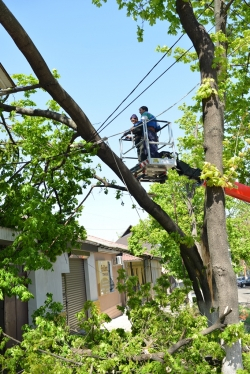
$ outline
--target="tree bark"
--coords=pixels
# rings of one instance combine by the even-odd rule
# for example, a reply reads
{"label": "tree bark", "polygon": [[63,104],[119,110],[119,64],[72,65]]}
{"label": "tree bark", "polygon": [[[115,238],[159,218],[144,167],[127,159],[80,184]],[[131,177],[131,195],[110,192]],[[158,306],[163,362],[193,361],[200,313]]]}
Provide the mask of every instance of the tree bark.
{"label": "tree bark", "polygon": [[[207,187],[206,191],[205,212],[204,222],[205,226],[204,236],[206,236],[204,244],[209,258],[211,272],[209,282],[212,288],[212,307],[215,308],[216,313],[211,313],[211,323],[216,316],[228,307],[233,309],[232,313],[226,317],[226,323],[233,324],[239,322],[238,305],[238,296],[236,278],[231,263],[229,255],[229,248],[226,229],[225,202],[223,189],[219,187]],[[201,79],[208,78],[212,79],[211,83],[217,92],[217,70],[212,65],[214,54],[214,45],[204,27],[198,23],[194,15],[192,7],[190,3],[182,0],[176,0],[177,11],[183,26],[194,46],[199,60]],[[202,101],[203,109],[204,139],[205,161],[215,165],[222,174],[223,170],[222,151],[223,153],[224,109],[223,105],[220,101],[218,95],[214,94]],[[223,374],[236,373],[236,370],[242,367],[240,348],[239,342],[232,347],[226,347],[226,357],[223,366]],[[217,21],[217,31],[221,30],[225,32],[225,16],[222,15],[222,2],[219,0],[215,0],[215,13]]]}
{"label": "tree bark", "polygon": [[[227,318],[226,323],[238,323],[238,310],[236,280],[229,258],[225,222],[224,192],[222,188],[211,187],[207,188],[206,213],[205,217],[207,237],[207,253],[210,253],[210,258],[212,273],[209,278],[206,274],[203,263],[196,246],[189,248],[184,244],[179,244],[182,257],[195,291],[200,311],[211,318],[211,306],[217,308],[216,316],[228,306],[234,310]],[[100,142],[98,153],[99,158],[110,167],[121,180],[140,206],[159,222],[168,233],[177,233],[182,239],[186,235],[159,206],[151,200],[147,193],[123,163],[101,139],[82,110],[64,89],[60,85],[51,73],[39,52],[25,31],[2,1],[0,0],[0,21],[29,63],[38,79],[40,84],[65,111],[76,125],[76,130],[85,141]],[[216,89],[217,77],[216,70],[211,67],[214,55],[214,46],[204,27],[198,23],[193,13],[191,4],[182,0],[176,0],[177,11],[183,26],[193,43],[199,59],[201,72],[201,78],[212,78]],[[203,101],[203,108],[206,161],[213,163],[222,172],[223,109],[216,94]],[[237,355],[236,364],[237,368],[242,366]],[[236,349],[232,348],[231,352],[237,354]],[[223,373],[235,373],[236,371],[226,371]],[[230,362],[228,356],[226,362]]]}
{"label": "tree bark", "polygon": [[[26,59],[29,63],[38,79],[40,84],[65,111],[76,125],[76,130],[85,141],[99,142],[101,139],[82,110],[64,89],[60,85],[51,73],[43,58],[26,32],[1,0],[0,1],[0,22],[11,37]],[[186,236],[182,231],[160,207],[160,206],[152,201],[142,186],[134,177],[121,160],[112,151],[104,142],[101,142],[98,151],[98,155],[102,161],[108,165],[123,182],[128,190],[140,206],[159,222],[168,233],[177,233],[182,238]],[[204,269],[202,261],[196,247],[188,248],[185,244],[180,244],[181,255],[187,269],[190,278],[193,283],[193,287],[196,294],[199,307],[203,314],[207,310],[206,303],[211,304],[211,298],[207,280],[204,276]],[[72,121],[69,126],[72,128]]]}

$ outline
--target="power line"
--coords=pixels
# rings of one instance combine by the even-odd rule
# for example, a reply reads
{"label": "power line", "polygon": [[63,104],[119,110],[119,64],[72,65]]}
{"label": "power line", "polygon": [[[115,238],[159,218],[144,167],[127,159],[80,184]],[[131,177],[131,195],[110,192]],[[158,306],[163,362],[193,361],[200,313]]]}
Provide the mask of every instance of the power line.
{"label": "power line", "polygon": [[188,52],[193,48],[193,45],[187,50],[173,63],[161,74],[148,86],[134,99],[121,111],[110,121],[98,132],[104,131],[103,130],[111,123],[122,113],[136,100],[145,92],[158,80],[171,68]]}
{"label": "power line", "polygon": [[171,50],[179,41],[185,34],[183,33],[176,41],[160,59],[149,71],[141,80],[129,94],[123,100],[117,107],[107,118],[96,131],[96,132],[100,131],[103,126],[109,119],[119,108],[138,87],[155,68],[166,56]]}
{"label": "power line", "polygon": [[[187,50],[172,64],[146,88],[120,112],[103,128],[100,132],[103,130],[111,123],[138,98],[148,89],[159,79],[172,67],[188,52],[193,48],[193,45]],[[97,134],[97,132],[107,120],[121,105],[131,94],[139,85],[150,73],[159,63],[173,47],[181,38],[184,34],[184,32],[179,39],[172,45],[164,55],[154,66],[132,91],[131,92],[116,109],[103,123],[96,132]],[[81,151],[81,149],[76,149],[78,150],[71,150],[67,152],[56,155],[38,159],[38,161],[46,161],[50,159],[56,158],[59,156],[67,156],[68,154]],[[186,94],[179,100],[155,117],[158,117],[173,107],[184,98],[194,90],[199,84],[198,82],[187,94]],[[18,162],[4,163],[0,163],[0,166],[2,166],[14,164],[23,164],[27,163],[28,164],[32,162],[32,160],[27,160],[29,161]],[[107,137],[106,136],[93,144],[97,144],[108,140],[108,138],[122,134],[124,131]],[[207,31],[209,32],[211,31],[214,26],[213,26]],[[228,55],[228,56],[232,55],[233,51]],[[242,45],[247,44],[246,42]]]}
{"label": "power line", "polygon": [[[130,105],[141,95],[137,96],[135,100],[134,100],[126,107],[125,107],[123,111],[122,111],[112,120],[102,129],[103,126],[108,120],[119,108],[136,89],[146,78],[154,69],[166,56],[169,52],[178,42],[186,33],[184,31],[182,34],[176,41],[161,58],[150,70],[144,77],[136,86],[126,97],[118,106],[107,118],[98,129],[94,131],[93,138],[98,132],[99,131],[100,132],[105,128],[126,109]],[[211,7],[209,6],[215,1],[213,0],[210,3],[205,5],[205,9],[204,10],[197,18],[197,20],[200,18],[207,8]],[[157,81],[166,71],[156,79],[151,85],[147,87],[147,89],[142,92],[141,94],[145,92],[149,87]],[[178,62],[179,58],[178,60],[175,62]],[[184,53],[185,54],[187,51]]]}
{"label": "power line", "polygon": [[[66,157],[71,154],[80,152],[83,150],[80,148],[77,149],[73,149],[67,152],[63,152],[56,155],[45,157],[47,158],[43,157],[37,159],[36,162],[45,162],[51,159],[55,159],[58,157],[62,156]],[[169,107],[165,110],[156,116],[155,115],[156,118],[163,114],[174,107],[176,105],[192,92],[200,83],[197,83],[191,90],[187,92],[184,96]],[[25,161],[14,162],[4,163],[0,163],[0,166],[16,165],[21,164],[28,164],[32,163],[32,159]],[[97,143],[104,142],[102,141],[107,141],[109,138],[114,137],[120,135],[124,133],[124,131],[121,132],[117,133],[116,133],[107,137],[102,138],[100,141],[96,142]],[[14,144],[9,144],[12,145]]]}

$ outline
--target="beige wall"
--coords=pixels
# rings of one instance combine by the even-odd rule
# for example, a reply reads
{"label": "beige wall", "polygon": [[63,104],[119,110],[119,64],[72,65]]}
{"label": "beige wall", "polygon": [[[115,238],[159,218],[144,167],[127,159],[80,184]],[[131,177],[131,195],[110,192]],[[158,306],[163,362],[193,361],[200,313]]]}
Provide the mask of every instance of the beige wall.
{"label": "beige wall", "polygon": [[[131,275],[139,277],[138,278],[140,286],[141,285],[145,283],[144,263],[143,261],[142,261],[136,261],[132,262],[126,262],[125,265],[126,272],[127,276],[131,276]],[[131,268],[132,266],[132,270]]]}
{"label": "beige wall", "polygon": [[[98,297],[100,309],[101,312],[105,312],[106,313],[112,318],[114,318],[122,314],[121,312],[117,310],[116,306],[121,304],[121,296],[117,290],[116,288],[117,282],[117,270],[121,268],[121,265],[117,265],[113,266],[113,261],[115,260],[116,256],[115,254],[103,253],[98,252],[98,253],[93,254],[95,255],[95,261],[111,261],[112,267],[113,279],[115,286],[114,291],[104,295],[100,295],[98,292]],[[96,271],[98,271],[97,266],[96,267]],[[98,276],[97,274],[97,278],[98,280]]]}
{"label": "beige wall", "polygon": [[125,261],[125,269],[127,276],[131,276],[132,275],[137,276],[139,281],[139,285],[141,285],[147,283],[151,283],[151,293],[152,297],[154,296],[154,292],[153,288],[156,283],[157,277],[158,279],[161,275],[162,268],[160,262],[157,260],[145,259],[147,260],[128,262],[130,261]]}
{"label": "beige wall", "polygon": [[154,286],[156,282],[156,279],[160,277],[161,275],[162,268],[160,262],[156,260],[152,260],[148,259],[145,262],[145,266],[146,282],[151,282]]}

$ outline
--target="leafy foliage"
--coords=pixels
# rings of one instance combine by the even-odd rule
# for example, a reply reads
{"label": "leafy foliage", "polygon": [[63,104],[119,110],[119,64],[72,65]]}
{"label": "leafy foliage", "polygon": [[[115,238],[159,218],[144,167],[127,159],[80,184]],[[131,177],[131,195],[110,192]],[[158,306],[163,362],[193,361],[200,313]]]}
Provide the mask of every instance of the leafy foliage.
{"label": "leafy foliage", "polygon": [[[218,332],[210,337],[199,336],[199,331],[206,326],[205,318],[181,306],[186,290],[178,290],[169,297],[166,293],[167,282],[163,282],[156,287],[154,300],[150,299],[148,285],[143,286],[139,293],[134,293],[136,278],[126,280],[121,276],[124,289],[129,295],[128,314],[133,323],[131,335],[119,330],[113,332],[101,331],[100,326],[105,317],[99,316],[96,309],[92,306],[90,319],[86,321],[85,314],[91,304],[86,304],[85,311],[79,315],[80,325],[87,332],[83,337],[71,336],[62,319],[55,316],[50,317],[43,309],[36,319],[37,329],[27,329],[23,343],[6,352],[1,358],[3,368],[15,373],[21,367],[23,371],[38,373],[46,367],[47,372],[108,372],[119,370],[124,373],[170,372],[179,373],[203,373],[220,372],[218,367],[212,368],[204,359],[206,354],[221,361],[224,354],[218,342],[221,336],[228,346],[241,337],[245,339],[241,325],[231,325],[220,336]],[[14,285],[21,286],[17,280],[17,266],[24,265],[26,269],[49,268],[56,255],[65,250],[65,243],[75,244],[77,237],[84,237],[84,231],[76,222],[76,195],[82,193],[79,183],[82,179],[87,183],[91,173],[91,168],[82,169],[82,163],[89,163],[87,153],[68,152],[73,134],[58,123],[38,118],[32,121],[24,116],[21,122],[12,114],[10,118],[13,137],[4,126],[5,137],[0,159],[4,166],[0,191],[3,202],[1,206],[1,224],[14,228],[22,233],[15,239],[13,246],[2,251],[0,259],[5,270],[2,276],[2,287],[7,295],[13,293]],[[213,68],[219,71],[218,91],[211,80],[204,80],[195,97],[194,107],[184,107],[184,114],[181,122],[189,126],[191,135],[181,141],[185,151],[196,150],[187,155],[196,167],[203,163],[202,146],[201,118],[196,118],[201,111],[201,101],[218,93],[222,106],[226,106],[225,118],[226,122],[224,144],[224,174],[247,183],[249,176],[249,124],[248,97],[250,80],[248,76],[249,54],[249,31],[244,28],[250,22],[248,4],[237,0],[229,3],[227,18],[229,26],[225,33],[210,34],[215,46]],[[177,187],[174,172],[171,176],[173,184],[164,192],[166,186],[152,187],[156,199],[168,211],[187,235],[184,243],[190,247],[194,241],[198,242],[202,223],[199,192],[194,194],[196,185],[182,181]],[[182,28],[175,9],[176,0],[117,0],[119,9],[126,8],[128,16],[140,23],[137,34],[139,41],[143,41],[143,28],[146,21],[152,26],[159,20],[168,22],[168,33],[175,35]],[[154,220],[141,224],[130,243],[138,253],[142,250],[141,246],[146,240],[153,244],[156,252],[161,254],[173,273],[184,277],[177,245],[184,239],[180,235],[173,237],[166,235]],[[210,0],[189,1],[201,25],[213,24],[214,11]],[[224,186],[223,177],[213,165],[205,164],[203,176],[213,185]],[[183,348],[174,358],[168,354],[168,348],[184,335],[194,342],[189,349]],[[194,54],[178,49],[174,51],[174,58],[190,64],[192,70],[196,70],[198,65]],[[230,218],[231,235],[234,246],[240,247],[239,237],[234,231],[240,221],[239,212],[244,210],[241,206]],[[164,353],[163,360],[142,362],[133,359],[134,355],[151,354],[159,350]],[[21,106],[36,106],[30,97],[30,93],[26,93],[23,99],[14,104]],[[57,103],[48,101],[48,108],[59,111]],[[99,7],[108,0],[92,0]],[[167,199],[178,194],[178,204]],[[69,361],[61,360],[51,354],[59,355]],[[18,162],[23,162],[24,166],[17,169]],[[250,364],[245,357],[246,369]],[[236,255],[236,263],[242,255]],[[86,152],[90,149],[83,143]],[[86,348],[92,352],[86,355]],[[245,216],[244,224],[249,224]],[[50,349],[52,354],[44,353]],[[40,144],[34,143],[37,138]],[[171,310],[163,310],[168,306]],[[79,349],[77,353],[72,348]]]}
{"label": "leafy foliage", "polygon": [[[216,33],[208,31],[214,43],[215,51],[213,66],[218,69],[218,92],[225,110],[224,159],[224,167],[227,173],[234,172],[236,178],[243,183],[249,183],[249,171],[250,151],[247,141],[250,137],[249,130],[250,119],[249,114],[249,90],[250,86],[249,69],[249,55],[250,33],[246,25],[250,25],[249,5],[245,2],[241,2],[237,0],[230,3],[227,10],[227,27],[224,33],[221,29]],[[127,10],[127,16],[133,18],[137,23],[142,22],[138,27],[137,35],[139,41],[143,41],[143,31],[147,22],[151,27],[158,21],[166,21],[169,34],[176,35],[178,31],[182,31],[180,21],[176,13],[176,2],[172,0],[151,0],[147,1],[137,0],[116,0],[119,8]],[[183,117],[178,121],[181,125],[187,122],[190,116],[193,116],[190,126],[192,134],[198,124],[202,127],[202,118],[194,119],[195,114],[201,113],[201,100],[217,92],[211,79],[205,78],[194,97],[194,105],[185,108]],[[198,22],[205,26],[214,24],[214,6],[209,0],[199,1],[190,1]],[[181,48],[178,45],[172,54],[177,61],[190,64],[191,71],[199,70],[197,54]],[[157,51],[171,55],[173,49],[166,46],[157,46]],[[92,2],[99,7],[108,0],[93,0]],[[182,141],[187,145],[189,137]],[[200,159],[204,159],[202,154]]]}
{"label": "leafy foliage", "polygon": [[[162,262],[167,268],[170,274],[182,279],[186,277],[186,273],[183,266],[179,252],[179,244],[184,242],[191,247],[200,235],[202,227],[203,213],[204,188],[197,188],[197,184],[193,181],[188,180],[186,177],[181,177],[173,170],[168,172],[168,181],[164,184],[153,184],[150,188],[149,194],[151,194],[153,199],[174,220],[186,235],[184,238],[178,237],[175,235],[169,235],[156,220],[149,216],[148,218],[132,228],[133,235],[129,239],[129,246],[135,255],[138,255],[149,250],[144,244],[149,243],[152,247],[151,251],[152,255],[157,255],[162,258]],[[196,225],[193,226],[192,222]],[[194,229],[192,232],[192,226]]]}
{"label": "leafy foliage", "polygon": [[[77,219],[83,210],[78,205],[78,198],[89,183],[92,174],[91,161],[91,155],[95,154],[95,150],[90,150],[90,145],[83,141],[80,151],[70,147],[77,137],[73,130],[58,122],[41,117],[32,117],[24,115],[18,116],[12,111],[7,119],[1,115],[0,174],[0,225],[13,230],[14,240],[13,244],[0,250],[0,298],[4,295],[18,295],[22,300],[26,300],[32,296],[27,290],[26,285],[28,281],[25,277],[19,278],[18,273],[22,267],[24,271],[51,268],[56,256],[68,250],[68,245],[77,246],[78,239],[84,239],[86,235],[85,229],[79,224]],[[23,98],[9,104],[19,107],[37,107],[32,98],[37,90],[32,89],[24,93]],[[36,84],[37,80],[33,77],[16,73],[15,78],[18,86]],[[48,110],[60,112],[60,107],[56,102],[50,100],[46,103]],[[60,77],[55,69],[53,73],[55,77]]]}
{"label": "leafy foliage", "polygon": [[[34,318],[37,327],[26,326],[22,342],[7,350],[0,357],[2,369],[6,369],[10,373],[14,373],[18,370],[23,370],[23,373],[90,373],[110,373],[114,370],[123,373],[195,373],[220,373],[220,363],[225,353],[218,342],[221,332],[216,331],[211,335],[202,336],[200,332],[206,327],[206,318],[199,314],[196,307],[191,307],[185,302],[188,288],[177,289],[171,294],[166,293],[169,283],[166,275],[158,279],[157,283],[154,289],[154,300],[149,296],[150,284],[143,285],[139,291],[135,292],[135,287],[138,281],[137,277],[126,277],[122,269],[119,273],[119,282],[118,287],[121,292],[126,291],[128,299],[128,306],[126,313],[131,322],[132,328],[131,332],[127,332],[120,328],[109,331],[103,326],[103,322],[109,322],[110,318],[106,315],[99,312],[95,304],[89,301],[84,304],[83,312],[78,313],[79,327],[82,334],[71,334],[66,324],[65,318],[61,312],[62,308],[58,303],[54,303],[50,294],[44,306],[38,309]],[[172,346],[183,338],[191,339],[189,344],[182,347],[178,352],[171,355],[168,351]],[[143,358],[146,354],[156,355],[160,352],[159,361]],[[227,332],[231,340],[236,338],[236,327]],[[211,362],[216,362],[216,366],[211,366]],[[90,318],[85,318],[88,311]],[[241,331],[238,326],[237,331]]]}

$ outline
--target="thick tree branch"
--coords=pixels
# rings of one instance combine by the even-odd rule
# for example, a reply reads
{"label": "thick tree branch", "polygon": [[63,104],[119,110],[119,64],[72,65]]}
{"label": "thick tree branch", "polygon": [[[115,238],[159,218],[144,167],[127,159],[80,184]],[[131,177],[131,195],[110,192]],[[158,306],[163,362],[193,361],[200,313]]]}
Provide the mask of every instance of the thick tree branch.
{"label": "thick tree branch", "polygon": [[0,90],[0,97],[6,95],[6,94],[8,95],[19,92],[31,90],[38,88],[41,88],[41,86],[40,84],[36,84],[34,85],[26,86],[22,87],[18,87],[10,89],[4,89]]}
{"label": "thick tree branch", "polygon": [[66,115],[54,112],[50,110],[46,110],[27,108],[22,108],[15,106],[8,105],[1,103],[0,104],[0,108],[7,112],[15,111],[16,113],[33,117],[42,117],[50,119],[61,123],[66,125],[76,131],[77,127],[74,121],[66,116]]}
{"label": "thick tree branch", "polygon": [[[225,311],[218,319],[216,323],[215,323],[211,326],[201,331],[200,334],[204,336],[209,334],[216,330],[225,328],[228,325],[224,323],[226,316],[232,312],[232,309],[228,309],[230,310]],[[194,339],[192,338],[186,338],[181,340],[168,349],[168,353],[172,355],[173,354],[177,351],[183,346],[188,344]]]}
{"label": "thick tree branch", "polygon": [[165,354],[164,352],[161,352],[157,353],[151,353],[143,354],[135,356],[132,357],[132,360],[136,362],[142,362],[150,360],[153,361],[157,361],[162,363],[164,362],[164,358]]}
{"label": "thick tree branch", "polygon": [[[211,326],[201,331],[200,334],[204,336],[209,334],[216,330],[225,328],[227,326],[224,322],[226,316],[232,312],[232,309],[228,309],[230,310],[225,311],[218,319],[216,323],[215,323]],[[144,354],[133,357],[133,360],[138,361],[146,361],[150,359],[156,361],[158,361],[163,362],[164,354],[165,356],[164,352],[157,352],[159,353],[148,354]],[[182,347],[188,344],[194,340],[193,338],[184,338],[186,339],[182,339],[168,349],[168,354],[172,355],[176,352]]]}
{"label": "thick tree branch", "polygon": [[[69,126],[74,129],[87,141],[99,142],[101,139],[85,114],[68,93],[64,90],[53,76],[46,63],[34,44],[23,28],[5,5],[2,0],[0,0],[0,21],[15,43],[31,66],[38,79],[40,84],[65,111],[73,121],[68,119]],[[118,156],[114,154],[110,148],[103,141],[99,146],[97,154],[104,163],[108,165],[121,180],[125,182],[129,192],[143,209],[149,213],[168,233],[176,233],[181,237],[185,237],[184,233],[173,221],[168,214],[163,211],[159,205],[152,201],[145,190],[128,169]],[[193,284],[194,289],[197,294],[197,300],[202,302],[203,298],[200,288],[202,288],[203,294],[207,301],[210,299],[208,283],[206,278],[203,273],[203,266],[202,261],[196,247],[189,248],[185,244],[181,244],[180,247],[182,257]]]}
{"label": "thick tree branch", "polygon": [[[201,331],[200,334],[203,336],[207,335],[219,329],[223,329],[228,325],[224,323],[226,316],[232,312],[232,308],[224,312],[213,325]],[[158,361],[162,363],[164,362],[164,356],[167,354],[163,352],[157,352],[153,353],[144,353],[140,355],[134,356],[132,358],[133,361],[140,362],[148,361],[149,360],[154,361]],[[168,349],[168,354],[172,355],[177,352],[180,348],[188,344],[194,340],[194,338],[184,338],[186,339],[182,339]],[[91,350],[81,349],[74,349],[73,347],[72,351],[81,355],[92,357],[92,355]]]}

